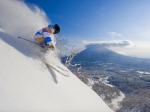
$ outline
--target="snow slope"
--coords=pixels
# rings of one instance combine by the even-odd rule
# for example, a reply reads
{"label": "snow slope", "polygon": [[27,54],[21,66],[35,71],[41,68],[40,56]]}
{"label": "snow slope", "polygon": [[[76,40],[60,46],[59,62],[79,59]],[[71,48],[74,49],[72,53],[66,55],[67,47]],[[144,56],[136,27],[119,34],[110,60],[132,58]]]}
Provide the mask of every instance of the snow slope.
{"label": "snow slope", "polygon": [[[66,68],[62,65],[56,55],[52,52],[50,52],[45,55],[40,53],[34,46],[26,42],[21,41],[11,37],[11,36],[4,32],[0,32],[0,91],[0,111],[17,112],[112,112],[106,104],[102,100],[99,96],[88,87],[84,84],[74,75]],[[49,70],[47,68],[38,57],[34,56],[36,55],[40,56],[43,55],[49,64],[52,64],[64,73],[69,75],[69,77],[65,77],[60,73],[53,69]],[[67,70],[65,71],[59,68]]]}

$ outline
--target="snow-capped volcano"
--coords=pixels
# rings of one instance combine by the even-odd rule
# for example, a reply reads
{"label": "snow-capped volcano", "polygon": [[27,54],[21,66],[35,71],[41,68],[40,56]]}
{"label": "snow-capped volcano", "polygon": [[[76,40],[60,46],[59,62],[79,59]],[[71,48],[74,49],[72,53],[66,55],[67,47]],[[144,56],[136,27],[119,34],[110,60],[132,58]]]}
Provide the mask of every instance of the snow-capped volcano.
{"label": "snow-capped volcano", "polygon": [[[64,66],[61,63],[57,57],[54,52],[50,52],[45,55],[39,53],[38,48],[31,44],[26,42],[21,41],[14,37],[12,37],[6,33],[0,32],[0,71],[0,91],[1,89],[0,96],[0,110],[3,111],[13,112],[11,111],[20,112],[24,111],[27,112],[31,111],[48,112],[46,111],[53,112],[113,112],[109,108],[97,94],[84,84],[73,74]],[[35,56],[36,52],[39,56],[43,55],[47,62],[55,67],[58,71],[53,68],[49,69],[46,66],[41,60],[41,59]],[[62,72],[63,73],[69,76],[63,76]]]}

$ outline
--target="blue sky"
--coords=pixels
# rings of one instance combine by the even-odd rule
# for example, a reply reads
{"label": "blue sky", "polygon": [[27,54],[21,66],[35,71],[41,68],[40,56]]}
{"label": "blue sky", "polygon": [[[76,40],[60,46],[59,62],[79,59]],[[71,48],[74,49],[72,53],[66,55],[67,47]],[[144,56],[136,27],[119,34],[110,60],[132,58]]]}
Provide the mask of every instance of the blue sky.
{"label": "blue sky", "polygon": [[[130,40],[135,43],[139,44],[140,46],[144,46],[140,51],[143,49],[150,47],[150,46],[145,46],[145,43],[149,44],[150,38],[150,0],[25,0],[25,1],[28,5],[33,4],[37,5],[38,6],[45,11],[48,17],[52,22],[53,23],[57,23],[61,25],[61,30],[62,28],[60,35],[69,39],[76,40],[100,41],[117,40]],[[150,53],[147,55],[150,56]],[[134,51],[136,50],[132,50],[132,52]]]}
{"label": "blue sky", "polygon": [[64,36],[72,38],[89,39],[98,39],[100,40],[108,37],[104,36],[109,32],[117,32],[122,34],[128,37],[135,38],[139,38],[140,40],[140,36],[146,36],[141,32],[144,30],[148,30],[150,26],[150,21],[149,23],[150,17],[150,9],[149,4],[150,6],[150,1],[148,0],[26,0],[26,3],[30,4],[30,3],[38,5],[38,6],[44,10],[52,22],[60,24],[62,28],[62,30],[61,34]]}

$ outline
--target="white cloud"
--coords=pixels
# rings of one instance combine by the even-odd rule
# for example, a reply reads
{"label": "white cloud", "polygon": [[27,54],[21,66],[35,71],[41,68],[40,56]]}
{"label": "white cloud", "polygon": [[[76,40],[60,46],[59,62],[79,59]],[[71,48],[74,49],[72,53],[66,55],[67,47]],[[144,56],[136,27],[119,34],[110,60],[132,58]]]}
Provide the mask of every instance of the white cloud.
{"label": "white cloud", "polygon": [[124,47],[133,45],[131,41],[127,40],[114,40],[112,41],[83,41],[83,42],[86,46],[93,45],[100,45],[106,47]]}
{"label": "white cloud", "polygon": [[20,35],[22,36],[26,36],[26,38],[28,38],[32,36],[35,31],[48,24],[47,18],[45,13],[36,6],[33,6],[32,9],[27,6],[24,2],[23,0],[0,0],[0,27],[6,32],[12,35],[16,36]]}

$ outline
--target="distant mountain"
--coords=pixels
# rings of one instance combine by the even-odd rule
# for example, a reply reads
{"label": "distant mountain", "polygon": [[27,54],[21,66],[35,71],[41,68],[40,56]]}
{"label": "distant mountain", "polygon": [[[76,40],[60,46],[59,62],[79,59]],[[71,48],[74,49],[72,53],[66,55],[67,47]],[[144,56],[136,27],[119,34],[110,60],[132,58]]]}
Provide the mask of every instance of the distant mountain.
{"label": "distant mountain", "polygon": [[[122,97],[119,91],[121,90],[126,97],[123,99],[121,108],[116,112],[123,112],[137,110],[137,111],[142,110],[149,108],[150,101],[148,96],[149,94],[150,86],[150,59],[139,58],[128,56],[121,54],[118,53],[100,45],[88,45],[86,49],[75,55],[73,59],[72,58],[72,56],[70,56],[72,60],[71,61],[67,62],[68,68],[75,74],[85,83],[91,87],[98,95],[102,97],[109,106],[113,109],[120,106],[118,106],[114,105],[113,99],[119,99],[119,97]],[[61,60],[65,63],[65,62],[68,58],[69,57],[65,57]],[[150,112],[145,110],[146,111],[139,111],[142,112]],[[142,95],[137,94],[139,93],[141,94],[141,91],[143,95]]]}
{"label": "distant mountain", "polygon": [[127,56],[117,53],[107,48],[100,45],[88,45],[86,49],[79,53],[73,58],[72,63],[79,63],[85,66],[90,66],[92,63],[92,66],[95,65],[102,63],[110,63],[117,64],[127,67],[142,68],[140,67],[145,68],[146,66],[146,70],[148,68],[150,68],[150,60],[148,59],[139,58]]}

